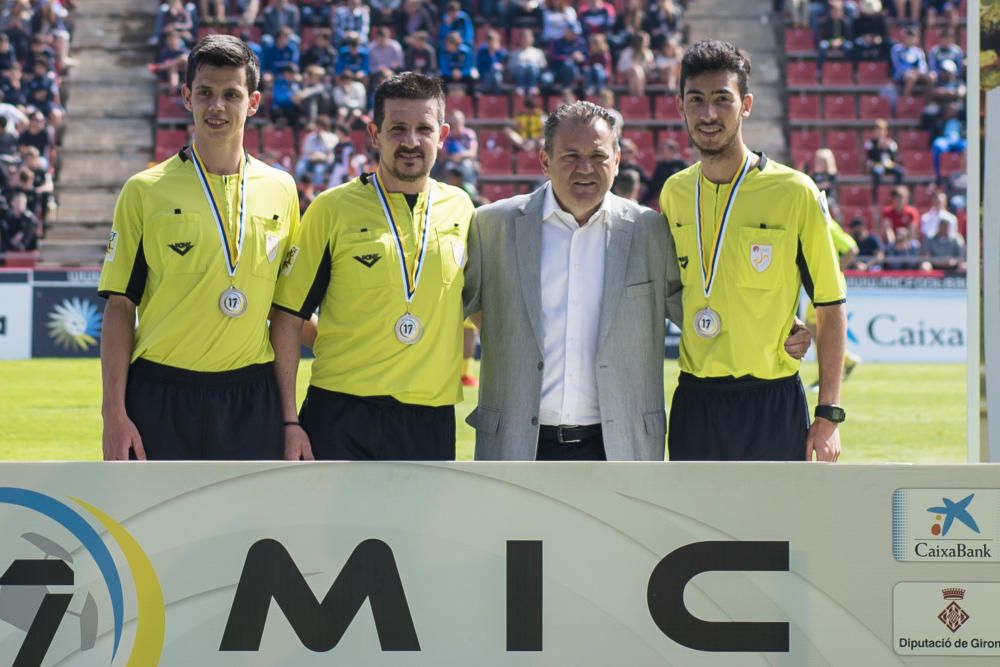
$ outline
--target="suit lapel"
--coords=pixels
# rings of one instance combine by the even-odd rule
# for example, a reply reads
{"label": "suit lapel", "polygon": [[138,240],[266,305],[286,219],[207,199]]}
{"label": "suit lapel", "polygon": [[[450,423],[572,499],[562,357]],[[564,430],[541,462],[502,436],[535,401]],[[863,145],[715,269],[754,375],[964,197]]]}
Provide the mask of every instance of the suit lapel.
{"label": "suit lapel", "polygon": [[530,198],[515,220],[515,242],[521,290],[529,321],[535,336],[539,352],[543,352],[544,343],[541,316],[541,281],[540,274],[542,235],[542,212],[545,190],[540,187]]}
{"label": "suit lapel", "polygon": [[626,272],[630,253],[633,229],[632,227],[633,213],[626,207],[615,206],[608,213],[608,223],[610,230],[610,237],[606,251],[603,289],[599,325],[599,334],[598,343],[599,347],[609,331],[614,318],[618,303],[625,289]]}

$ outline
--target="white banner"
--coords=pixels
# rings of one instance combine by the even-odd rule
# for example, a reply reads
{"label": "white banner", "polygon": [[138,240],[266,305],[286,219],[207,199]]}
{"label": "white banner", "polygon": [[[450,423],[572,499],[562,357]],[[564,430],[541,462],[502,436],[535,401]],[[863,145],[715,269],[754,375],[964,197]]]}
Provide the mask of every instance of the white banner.
{"label": "white banner", "polygon": [[28,281],[28,273],[5,272],[0,275],[0,359],[25,359],[31,357],[32,305],[32,291]]}
{"label": "white banner", "polygon": [[[0,464],[0,664],[173,666],[458,665],[754,667],[996,665],[995,650],[954,652],[937,661],[907,639],[994,639],[997,565],[954,559],[910,563],[893,557],[900,527],[893,519],[898,490],[934,489],[931,505],[912,493],[901,516],[924,527],[945,520],[937,505],[947,498],[989,535],[997,535],[996,510],[979,506],[998,498],[996,466],[834,466],[822,464],[603,463],[599,464],[214,463]],[[929,586],[909,596],[901,584]],[[937,618],[954,601],[975,623],[954,608]]]}

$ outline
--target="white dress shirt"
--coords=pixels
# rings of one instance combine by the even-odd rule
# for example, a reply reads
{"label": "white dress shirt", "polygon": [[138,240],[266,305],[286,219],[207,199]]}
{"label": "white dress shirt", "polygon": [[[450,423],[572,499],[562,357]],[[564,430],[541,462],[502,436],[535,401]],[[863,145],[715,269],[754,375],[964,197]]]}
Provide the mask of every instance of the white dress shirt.
{"label": "white dress shirt", "polygon": [[542,425],[587,425],[601,423],[596,380],[596,359],[605,267],[604,262],[609,235],[607,199],[585,225],[578,224],[572,215],[558,205],[549,183],[546,190],[542,213],[541,278],[544,365],[539,420]]}

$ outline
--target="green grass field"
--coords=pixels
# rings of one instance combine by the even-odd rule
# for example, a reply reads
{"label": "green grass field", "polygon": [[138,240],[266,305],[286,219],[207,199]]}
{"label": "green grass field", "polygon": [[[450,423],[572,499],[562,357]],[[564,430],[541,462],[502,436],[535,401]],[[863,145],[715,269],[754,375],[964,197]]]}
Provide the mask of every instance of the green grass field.
{"label": "green grass field", "polygon": [[[867,363],[860,366],[844,386],[842,401],[850,416],[841,429],[843,448],[842,461],[855,463],[894,462],[929,463],[961,463],[966,461],[966,380],[964,364],[879,364]],[[100,369],[98,360],[45,359],[25,361],[0,361],[0,460],[95,460],[100,458]],[[463,421],[476,404],[476,390],[466,390],[465,399],[457,408],[459,461],[472,459],[474,432]],[[671,394],[677,375],[675,362],[666,362],[667,396]],[[309,362],[304,362],[300,374],[300,401],[305,392]],[[816,377],[815,365],[806,365],[802,375],[807,384]]]}

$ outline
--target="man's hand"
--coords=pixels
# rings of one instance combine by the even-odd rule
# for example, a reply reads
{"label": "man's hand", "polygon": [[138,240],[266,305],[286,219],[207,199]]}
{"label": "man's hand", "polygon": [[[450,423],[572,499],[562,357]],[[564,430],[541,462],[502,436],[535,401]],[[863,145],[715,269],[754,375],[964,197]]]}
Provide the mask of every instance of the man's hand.
{"label": "man's hand", "polygon": [[826,419],[819,417],[814,420],[809,430],[807,437],[805,460],[812,461],[815,454],[815,460],[819,461],[836,462],[839,458],[841,450],[839,431],[837,424]]}
{"label": "man's hand", "polygon": [[138,460],[145,460],[146,456],[140,435],[134,423],[127,417],[105,418],[102,436],[103,457],[105,461],[122,460],[129,460],[129,451],[133,450]]}
{"label": "man's hand", "polygon": [[812,337],[809,331],[801,320],[795,318],[790,334],[784,344],[784,348],[787,354],[796,359],[801,359],[810,348]]}
{"label": "man's hand", "polygon": [[302,427],[298,425],[289,425],[284,427],[284,438],[285,444],[284,459],[293,461],[304,460],[310,461],[315,459],[311,448],[311,444],[308,436]]}

